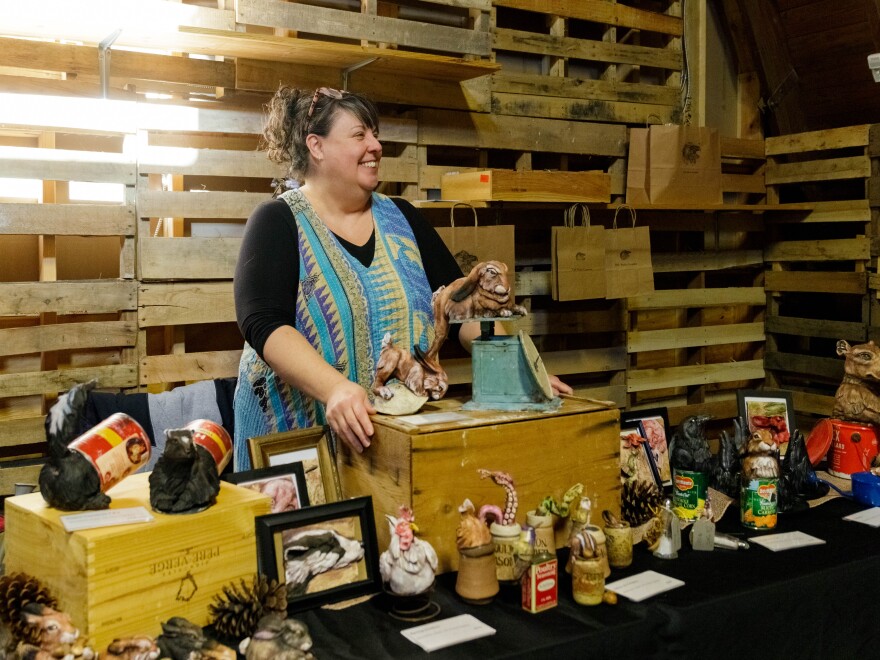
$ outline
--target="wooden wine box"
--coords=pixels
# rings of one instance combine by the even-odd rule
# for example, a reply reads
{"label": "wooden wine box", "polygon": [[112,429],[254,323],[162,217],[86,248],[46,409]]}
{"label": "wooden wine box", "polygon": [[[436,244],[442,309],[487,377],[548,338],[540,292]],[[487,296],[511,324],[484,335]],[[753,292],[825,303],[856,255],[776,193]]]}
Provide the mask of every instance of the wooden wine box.
{"label": "wooden wine box", "polygon": [[[387,546],[391,535],[383,514],[397,515],[400,504],[412,507],[421,537],[431,543],[439,556],[439,573],[458,569],[458,557],[455,541],[461,503],[468,497],[478,510],[483,504],[505,505],[505,490],[488,479],[480,479],[478,468],[508,472],[513,478],[518,496],[517,522],[525,522],[526,511],[534,509],[547,494],[560,500],[567,489],[576,483],[584,484],[584,494],[596,500],[592,521],[601,524],[601,509],[620,510],[619,451],[619,411],[567,398],[557,412],[514,412],[461,410],[461,401],[442,401],[424,406],[422,414],[405,417],[373,416],[374,436],[371,446],[359,455],[340,442],[336,459],[344,497],[371,495],[376,516],[380,552]],[[568,540],[564,525],[558,525],[556,539],[558,548]]]}
{"label": "wooden wine box", "polygon": [[270,512],[270,498],[254,491],[223,482],[216,504],[196,514],[166,515],[152,511],[149,501],[148,473],[132,475],[107,492],[112,499],[111,509],[143,506],[155,517],[153,521],[66,533],[60,519],[66,513],[48,506],[38,492],[6,499],[6,572],[24,572],[39,578],[58,599],[60,608],[69,613],[81,633],[89,637],[95,650],[104,649],[114,638],[137,634],[159,635],[162,622],[180,615],[201,626],[208,623],[208,606],[225,585],[240,578],[251,579],[256,571],[255,517]]}
{"label": "wooden wine box", "polygon": [[521,171],[493,169],[489,170],[444,174],[441,179],[441,197],[445,200],[484,201],[579,202],[599,202],[608,203],[610,199],[610,175],[601,171],[570,172],[566,171]]}

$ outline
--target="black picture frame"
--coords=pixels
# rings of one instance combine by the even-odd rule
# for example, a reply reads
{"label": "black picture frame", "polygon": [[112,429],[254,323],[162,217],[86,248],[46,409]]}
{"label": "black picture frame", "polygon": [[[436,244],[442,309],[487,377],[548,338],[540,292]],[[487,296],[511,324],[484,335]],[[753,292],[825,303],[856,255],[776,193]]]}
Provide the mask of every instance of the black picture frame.
{"label": "black picture frame", "polygon": [[643,409],[632,411],[621,412],[621,429],[637,426],[642,437],[650,439],[650,434],[658,432],[661,425],[666,448],[658,447],[657,443],[648,450],[649,458],[657,477],[657,484],[661,486],[670,486],[672,482],[672,475],[669,452],[669,443],[671,439],[671,432],[667,407],[654,407],[656,408]]}
{"label": "black picture frame", "polygon": [[[737,403],[738,415],[745,420],[749,435],[759,427],[768,428],[772,431],[781,455],[786,453],[791,432],[797,428],[792,393],[786,390],[746,390],[742,389],[737,391]],[[754,417],[759,416],[771,418],[777,415],[785,417],[785,429],[781,429],[778,424],[769,422],[767,426],[754,424]],[[779,433],[788,433],[783,442],[779,437]]]}
{"label": "black picture frame", "polygon": [[280,480],[290,483],[295,489],[295,502],[290,502],[290,489],[275,487],[268,492],[273,501],[272,513],[280,513],[293,510],[297,510],[310,505],[309,495],[306,482],[304,465],[300,462],[286,464],[223,475],[222,479],[230,483],[249,488],[264,493],[266,484]]}
{"label": "black picture frame", "polygon": [[[259,516],[255,518],[258,566],[259,573],[287,584],[288,612],[293,613],[326,604],[377,592],[381,589],[375,523],[371,497],[367,496],[282,513]],[[309,557],[318,555],[328,546],[336,546],[342,563],[329,570],[314,574],[309,571]],[[360,557],[356,547],[353,543],[360,544]]]}

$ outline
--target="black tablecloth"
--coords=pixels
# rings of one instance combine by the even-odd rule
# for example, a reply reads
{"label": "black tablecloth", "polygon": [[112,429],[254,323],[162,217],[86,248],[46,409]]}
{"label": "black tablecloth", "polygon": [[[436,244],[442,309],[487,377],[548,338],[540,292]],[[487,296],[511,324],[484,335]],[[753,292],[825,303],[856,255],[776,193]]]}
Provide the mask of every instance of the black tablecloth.
{"label": "black tablecloth", "polygon": [[[561,571],[559,607],[535,615],[521,610],[518,589],[505,587],[490,606],[471,606],[459,601],[454,592],[455,573],[439,576],[434,600],[442,607],[440,619],[468,612],[497,630],[495,635],[427,654],[404,638],[399,631],[413,625],[390,618],[383,595],[340,611],[317,609],[296,615],[309,625],[319,659],[452,658],[746,658],[880,658],[880,530],[841,519],[862,507],[838,498],[808,511],[780,516],[776,532],[799,530],[825,540],[827,544],[774,553],[756,544],[746,551],[694,552],[685,537],[677,560],[655,559],[642,544],[635,546],[633,566],[612,572],[609,582],[649,569],[683,580],[686,585],[636,604],[622,597],[616,606],[579,607],[571,597],[570,578]],[[738,511],[729,510],[718,529],[746,538],[758,534],[739,526]]]}

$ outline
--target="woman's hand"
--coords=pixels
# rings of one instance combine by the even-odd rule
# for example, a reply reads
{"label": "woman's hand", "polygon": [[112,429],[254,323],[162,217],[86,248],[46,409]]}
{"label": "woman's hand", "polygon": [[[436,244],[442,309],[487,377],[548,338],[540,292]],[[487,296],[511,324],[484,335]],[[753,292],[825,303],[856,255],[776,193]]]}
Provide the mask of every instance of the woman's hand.
{"label": "woman's hand", "polygon": [[558,396],[562,394],[573,395],[573,388],[560,380],[556,375],[550,375],[549,378],[551,386],[554,396]]}
{"label": "woman's hand", "polygon": [[362,453],[365,448],[369,447],[374,430],[368,415],[377,413],[370,402],[366,390],[358,384],[346,380],[342,380],[333,387],[327,399],[325,408],[327,420],[331,428],[337,437],[341,437],[355,452]]}

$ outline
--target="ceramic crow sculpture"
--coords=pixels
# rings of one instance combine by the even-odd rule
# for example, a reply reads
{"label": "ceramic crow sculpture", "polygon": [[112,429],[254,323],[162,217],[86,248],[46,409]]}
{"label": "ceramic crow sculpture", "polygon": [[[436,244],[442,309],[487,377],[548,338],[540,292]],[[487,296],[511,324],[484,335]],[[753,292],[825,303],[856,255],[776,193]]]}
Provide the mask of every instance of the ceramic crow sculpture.
{"label": "ceramic crow sculpture", "polygon": [[670,460],[671,466],[677,469],[708,473],[713,471],[713,458],[709,449],[705,429],[706,422],[712,417],[701,415],[694,415],[684,419],[674,432],[670,446]]}
{"label": "ceramic crow sculpture", "polygon": [[741,418],[734,418],[734,434],[731,438],[726,431],[722,431],[720,437],[720,450],[717,462],[713,471],[710,486],[734,499],[739,498],[740,482],[740,463],[739,454],[748,434],[746,422]]}
{"label": "ceramic crow sculpture", "polygon": [[193,431],[189,429],[166,429],[166,446],[149,477],[151,506],[156,510],[165,513],[194,513],[202,510],[213,504],[220,489],[220,481],[215,460],[207,450],[193,442]]}
{"label": "ceramic crow sculpture", "polygon": [[101,491],[101,481],[97,470],[83,454],[69,448],[68,444],[78,436],[78,429],[90,391],[96,387],[96,380],[74,386],[51,407],[45,421],[45,426],[49,457],[39,473],[40,493],[50,506],[67,511],[107,509],[111,499]]}
{"label": "ceramic crow sculpture", "polygon": [[246,660],[314,660],[315,656],[308,651],[312,646],[312,642],[307,626],[299,620],[293,619],[285,619],[280,615],[272,613],[262,617],[253,636],[243,641],[239,648],[240,652],[245,655]]}
{"label": "ceramic crow sculpture", "polygon": [[779,512],[785,512],[802,510],[807,507],[807,500],[812,500],[825,495],[829,489],[828,485],[819,481],[815,476],[814,470],[809,458],[804,438],[800,431],[795,430],[792,434],[788,444],[787,451],[781,463],[780,477],[778,484],[778,504]]}

